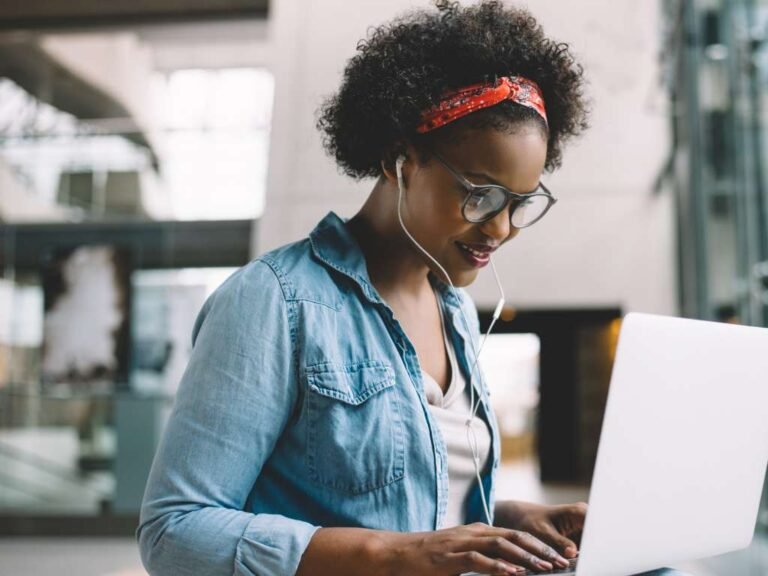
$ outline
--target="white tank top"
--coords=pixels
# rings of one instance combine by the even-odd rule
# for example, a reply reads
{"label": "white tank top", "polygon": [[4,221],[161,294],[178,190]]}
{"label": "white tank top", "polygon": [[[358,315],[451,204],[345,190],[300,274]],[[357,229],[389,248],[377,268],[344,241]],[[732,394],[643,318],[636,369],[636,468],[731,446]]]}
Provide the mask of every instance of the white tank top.
{"label": "white tank top", "polygon": [[[431,414],[437,422],[446,447],[449,483],[449,493],[446,513],[440,528],[447,528],[465,524],[466,499],[476,480],[475,471],[466,423],[470,410],[470,399],[465,380],[458,366],[454,349],[446,333],[441,305],[440,315],[443,335],[450,363],[451,380],[445,393],[431,376],[422,370],[425,393]],[[488,427],[482,419],[476,416],[472,420],[472,427],[475,433],[481,472],[484,468],[490,454],[491,437]]]}

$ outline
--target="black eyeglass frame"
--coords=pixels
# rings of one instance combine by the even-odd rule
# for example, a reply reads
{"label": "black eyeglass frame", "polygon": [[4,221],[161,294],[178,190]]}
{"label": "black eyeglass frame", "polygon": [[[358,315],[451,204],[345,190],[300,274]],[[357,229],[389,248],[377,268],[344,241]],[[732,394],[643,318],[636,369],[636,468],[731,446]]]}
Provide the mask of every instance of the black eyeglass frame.
{"label": "black eyeglass frame", "polygon": [[[515,193],[500,185],[494,184],[476,185],[469,181],[446,162],[438,153],[433,151],[432,154],[452,175],[465,189],[467,194],[462,204],[462,215],[466,221],[473,223],[482,223],[490,220],[509,207],[510,203],[514,201],[520,202],[538,196],[543,196],[547,198],[548,204],[541,214],[534,220],[524,226],[515,226],[512,222],[512,217],[515,210],[520,204],[513,207],[509,214],[510,224],[517,229],[521,229],[529,227],[542,219],[557,201],[557,199],[541,181],[538,186],[543,189],[544,193],[538,192],[523,194]],[[478,220],[474,220],[467,217],[465,209],[472,196],[480,190],[486,190],[490,188],[499,189],[505,194],[506,200],[500,208],[484,218]]]}

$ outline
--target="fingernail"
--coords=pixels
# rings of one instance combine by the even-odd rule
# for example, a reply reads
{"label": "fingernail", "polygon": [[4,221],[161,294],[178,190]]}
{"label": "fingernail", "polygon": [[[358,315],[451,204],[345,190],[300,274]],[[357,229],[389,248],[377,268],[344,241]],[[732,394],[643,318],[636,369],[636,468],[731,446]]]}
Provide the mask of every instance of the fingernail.
{"label": "fingernail", "polygon": [[565,551],[565,554],[571,558],[576,555],[577,550],[573,547],[567,547]]}
{"label": "fingernail", "polygon": [[545,570],[551,570],[553,567],[551,563],[544,561],[538,561],[537,564],[540,569]]}

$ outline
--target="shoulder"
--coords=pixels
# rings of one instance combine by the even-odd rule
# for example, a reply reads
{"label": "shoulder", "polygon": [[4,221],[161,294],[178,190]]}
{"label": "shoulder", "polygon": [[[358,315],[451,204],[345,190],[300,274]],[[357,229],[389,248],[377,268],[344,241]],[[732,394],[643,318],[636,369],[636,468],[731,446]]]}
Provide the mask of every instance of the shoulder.
{"label": "shoulder", "polygon": [[211,300],[222,299],[226,300],[233,299],[243,302],[257,300],[281,300],[283,304],[301,301],[311,301],[335,308],[340,306],[342,289],[337,275],[314,256],[309,239],[305,238],[299,241],[284,245],[261,255],[233,273],[212,295]]}
{"label": "shoulder", "polygon": [[259,298],[279,296],[283,301],[287,299],[278,275],[273,268],[258,257],[237,270],[232,274],[214,291],[209,299],[209,306],[219,301],[236,300],[245,302]]}
{"label": "shoulder", "polygon": [[309,238],[305,238],[299,241],[277,248],[260,256],[252,264],[259,262],[270,269],[277,279],[286,300],[295,302],[304,301],[318,303],[336,309],[340,307],[345,289],[338,273],[329,267],[316,257]]}
{"label": "shoulder", "polygon": [[277,323],[287,316],[285,296],[278,278],[272,269],[263,262],[257,259],[238,269],[225,280],[206,300],[196,320],[193,330],[192,340],[195,344],[200,334],[213,331],[219,338],[227,338],[233,335],[256,330],[271,318]]}

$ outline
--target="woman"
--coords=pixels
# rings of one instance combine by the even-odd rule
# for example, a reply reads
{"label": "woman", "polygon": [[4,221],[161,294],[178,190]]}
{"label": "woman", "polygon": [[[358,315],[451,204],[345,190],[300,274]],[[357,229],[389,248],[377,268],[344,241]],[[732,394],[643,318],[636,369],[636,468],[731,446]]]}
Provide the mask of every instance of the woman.
{"label": "woman", "polygon": [[138,534],[144,563],[151,574],[342,575],[366,574],[451,575],[471,571],[506,574],[563,567],[574,557],[587,506],[582,503],[554,507],[493,499],[494,478],[499,462],[499,437],[481,374],[473,369],[479,345],[477,311],[460,287],[470,285],[496,249],[542,217],[555,200],[539,178],[560,165],[563,142],[587,127],[581,69],[564,45],[551,42],[528,13],[492,1],[466,8],[440,1],[436,10],[417,11],[373,31],[347,66],[341,88],[322,108],[319,122],[327,148],[348,176],[377,179],[364,207],[348,222],[330,212],[306,239],[265,254],[230,277],[205,304],[194,329],[194,350],[148,482]]}

